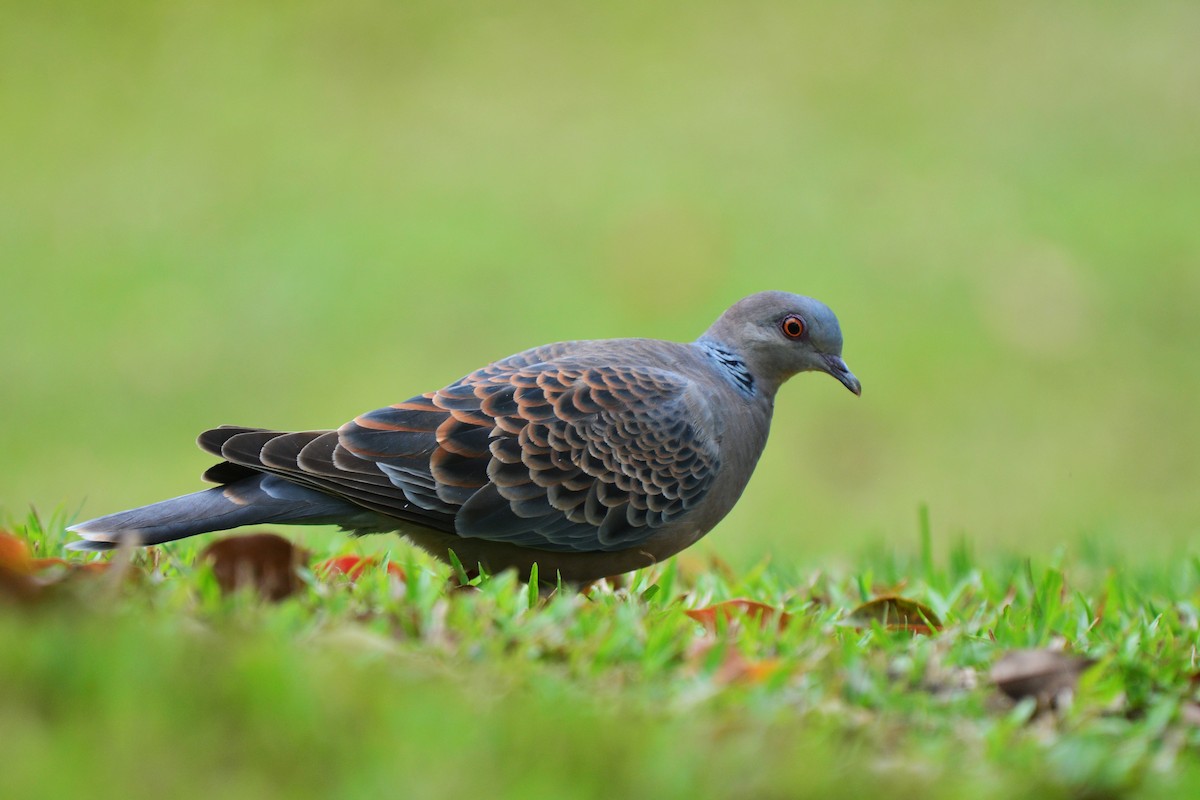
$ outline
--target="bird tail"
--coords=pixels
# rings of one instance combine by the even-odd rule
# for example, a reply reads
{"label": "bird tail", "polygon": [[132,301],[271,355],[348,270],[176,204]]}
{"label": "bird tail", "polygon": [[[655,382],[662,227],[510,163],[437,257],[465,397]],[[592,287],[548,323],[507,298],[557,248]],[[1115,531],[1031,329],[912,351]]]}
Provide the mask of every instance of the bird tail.
{"label": "bird tail", "polygon": [[67,528],[83,538],[67,545],[68,550],[100,552],[111,550],[123,545],[138,546],[158,545],[203,533],[262,523],[320,524],[333,523],[344,524],[363,514],[363,510],[341,499],[265,474],[257,474],[228,484],[83,522]]}

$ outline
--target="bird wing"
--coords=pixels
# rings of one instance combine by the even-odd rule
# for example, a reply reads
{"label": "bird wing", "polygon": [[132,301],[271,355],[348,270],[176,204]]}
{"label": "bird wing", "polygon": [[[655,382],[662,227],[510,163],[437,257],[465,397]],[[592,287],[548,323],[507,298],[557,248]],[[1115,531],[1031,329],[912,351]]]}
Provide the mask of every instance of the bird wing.
{"label": "bird wing", "polygon": [[612,551],[630,548],[696,506],[707,492],[719,467],[719,449],[707,400],[692,380],[669,370],[648,367],[599,365],[567,356],[539,360],[535,350],[487,366],[442,389],[361,415],[335,431],[292,433],[221,427],[201,436],[201,445],[227,459],[206,475],[219,482],[240,476],[240,470],[267,471],[346,499],[380,513],[458,535],[553,551]]}
{"label": "bird wing", "polygon": [[[204,479],[227,485],[260,473],[276,475],[288,481],[345,499],[358,506],[384,515],[446,532],[454,532],[454,513],[414,506],[374,462],[354,457],[340,445],[338,431],[285,432],[235,426],[224,426],[203,432],[198,439],[200,447],[226,460],[205,471]],[[363,532],[391,530],[395,527],[386,523],[373,524],[349,520],[345,526]]]}

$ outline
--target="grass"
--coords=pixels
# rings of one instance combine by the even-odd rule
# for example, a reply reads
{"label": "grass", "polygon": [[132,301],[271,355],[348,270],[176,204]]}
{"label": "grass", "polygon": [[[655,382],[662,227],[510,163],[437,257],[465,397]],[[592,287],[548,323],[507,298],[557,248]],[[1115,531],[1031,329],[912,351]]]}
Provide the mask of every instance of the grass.
{"label": "grass", "polygon": [[[389,792],[418,798],[486,792],[497,797],[812,797],[880,792],[897,797],[1183,797],[1200,786],[1200,727],[1195,723],[1200,559],[1181,559],[1155,572],[1133,572],[1097,551],[1036,562],[1017,558],[980,561],[963,545],[944,555],[915,540],[912,547],[865,553],[848,569],[809,572],[786,564],[763,564],[742,574],[685,557],[633,576],[624,588],[598,587],[587,596],[562,590],[542,599],[508,575],[485,577],[469,590],[452,589],[452,571],[396,544],[390,551],[408,574],[404,582],[370,569],[355,583],[307,576],[304,591],[278,604],[263,603],[246,591],[223,595],[208,568],[195,566],[193,542],[133,556],[139,581],[81,580],[37,606],[0,605],[0,715],[7,743],[0,790],[5,796],[364,797]],[[1018,648],[1063,648],[1096,660],[1058,709],[1005,699],[987,677],[1000,654]],[[945,623],[942,631],[925,636],[852,622],[849,612],[874,595],[894,591],[923,603]],[[708,628],[684,612],[733,598],[752,598],[789,614],[786,626],[733,615]],[[37,553],[57,553],[65,537],[60,525],[31,520],[16,530]],[[343,540],[318,558],[355,551]]]}

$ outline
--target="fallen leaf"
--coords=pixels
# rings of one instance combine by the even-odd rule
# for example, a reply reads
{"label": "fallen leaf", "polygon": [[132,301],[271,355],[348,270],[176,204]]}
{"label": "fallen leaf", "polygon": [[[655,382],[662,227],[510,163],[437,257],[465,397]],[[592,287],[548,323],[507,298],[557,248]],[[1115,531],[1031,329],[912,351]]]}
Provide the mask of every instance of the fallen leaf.
{"label": "fallen leaf", "polygon": [[34,563],[30,556],[29,548],[24,540],[6,532],[0,532],[0,599],[25,603],[32,603],[40,599],[45,587],[34,575]]}
{"label": "fallen leaf", "polygon": [[732,620],[742,617],[755,620],[764,626],[771,620],[776,618],[780,630],[790,622],[790,615],[772,606],[753,600],[739,598],[725,601],[699,609],[685,609],[684,613],[711,630],[717,630],[718,618],[727,624]]}
{"label": "fallen leaf", "polygon": [[199,560],[210,562],[217,582],[224,594],[243,588],[252,588],[265,599],[276,601],[284,599],[299,590],[303,584],[296,568],[307,559],[307,553],[284,537],[269,532],[229,537],[213,542],[199,555]]}
{"label": "fallen leaf", "polygon": [[[89,576],[108,572],[113,565],[113,561],[100,561],[78,562],[55,557],[45,558],[31,558],[28,546],[23,539],[0,531],[0,595],[26,602],[38,601],[65,597],[62,590]],[[141,577],[140,571],[125,566],[126,577],[135,581]]]}
{"label": "fallen leaf", "polygon": [[876,597],[854,609],[847,617],[847,622],[857,627],[868,627],[877,622],[887,629],[926,634],[942,629],[942,623],[935,613],[927,606],[914,600],[896,595],[885,595]]}
{"label": "fallen leaf", "polygon": [[[85,566],[82,564],[73,564],[65,559],[56,557],[48,557],[50,558],[31,559],[29,563],[32,570],[38,572],[54,567],[61,567],[65,569],[70,569],[76,566]],[[93,563],[103,564],[108,562],[88,562]]]}
{"label": "fallen leaf", "polygon": [[997,689],[1013,700],[1019,700],[1029,697],[1035,698],[1040,708],[1050,708],[1058,706],[1064,697],[1072,693],[1082,672],[1093,664],[1095,660],[1079,655],[1044,649],[1024,649],[1005,652],[993,665],[990,676]]}
{"label": "fallen leaf", "polygon": [[[322,578],[331,578],[337,575],[344,575],[352,581],[357,580],[368,567],[374,567],[379,565],[381,559],[374,557],[363,557],[355,555],[344,555],[323,561],[316,565],[313,572]],[[387,573],[403,581],[406,577],[404,569],[394,562],[387,562]]]}
{"label": "fallen leaf", "polygon": [[354,555],[345,555],[322,561],[314,567],[314,574],[323,577],[333,577],[337,575],[343,575],[355,581],[373,560]]}
{"label": "fallen leaf", "polygon": [[29,573],[32,569],[30,553],[27,544],[23,539],[5,532],[0,532],[0,567],[20,573]]}
{"label": "fallen leaf", "polygon": [[[110,574],[115,574],[117,580],[123,580],[129,583],[135,584],[139,583],[145,574],[141,569],[126,561],[107,560],[109,561],[66,562],[67,571],[62,580],[89,579],[95,576]],[[61,559],[43,559],[37,561],[47,567],[57,565],[45,563],[61,561]]]}

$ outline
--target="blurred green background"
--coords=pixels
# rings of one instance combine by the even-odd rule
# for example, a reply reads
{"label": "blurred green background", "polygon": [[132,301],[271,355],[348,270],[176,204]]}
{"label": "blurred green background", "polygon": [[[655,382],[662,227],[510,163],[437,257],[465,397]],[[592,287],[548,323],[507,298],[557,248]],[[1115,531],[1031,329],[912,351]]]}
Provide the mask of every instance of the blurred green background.
{"label": "blurred green background", "polygon": [[823,298],[842,318],[848,361],[866,387],[861,401],[824,376],[801,376],[781,393],[771,443],[740,506],[701,546],[741,564],[764,557],[816,563],[877,541],[910,542],[919,503],[929,503],[938,539],[968,538],[976,548],[1038,552],[1088,538],[1133,557],[1174,552],[1197,533],[1200,351],[1200,5],[1193,3],[613,3],[241,2],[4,2],[0,38],[0,506],[91,516],[193,490],[209,459],[191,444],[199,430],[225,422],[296,429],[334,427],[353,415],[441,385],[488,361],[548,340],[635,335],[691,340],[737,297],[766,288],[786,289]]}

